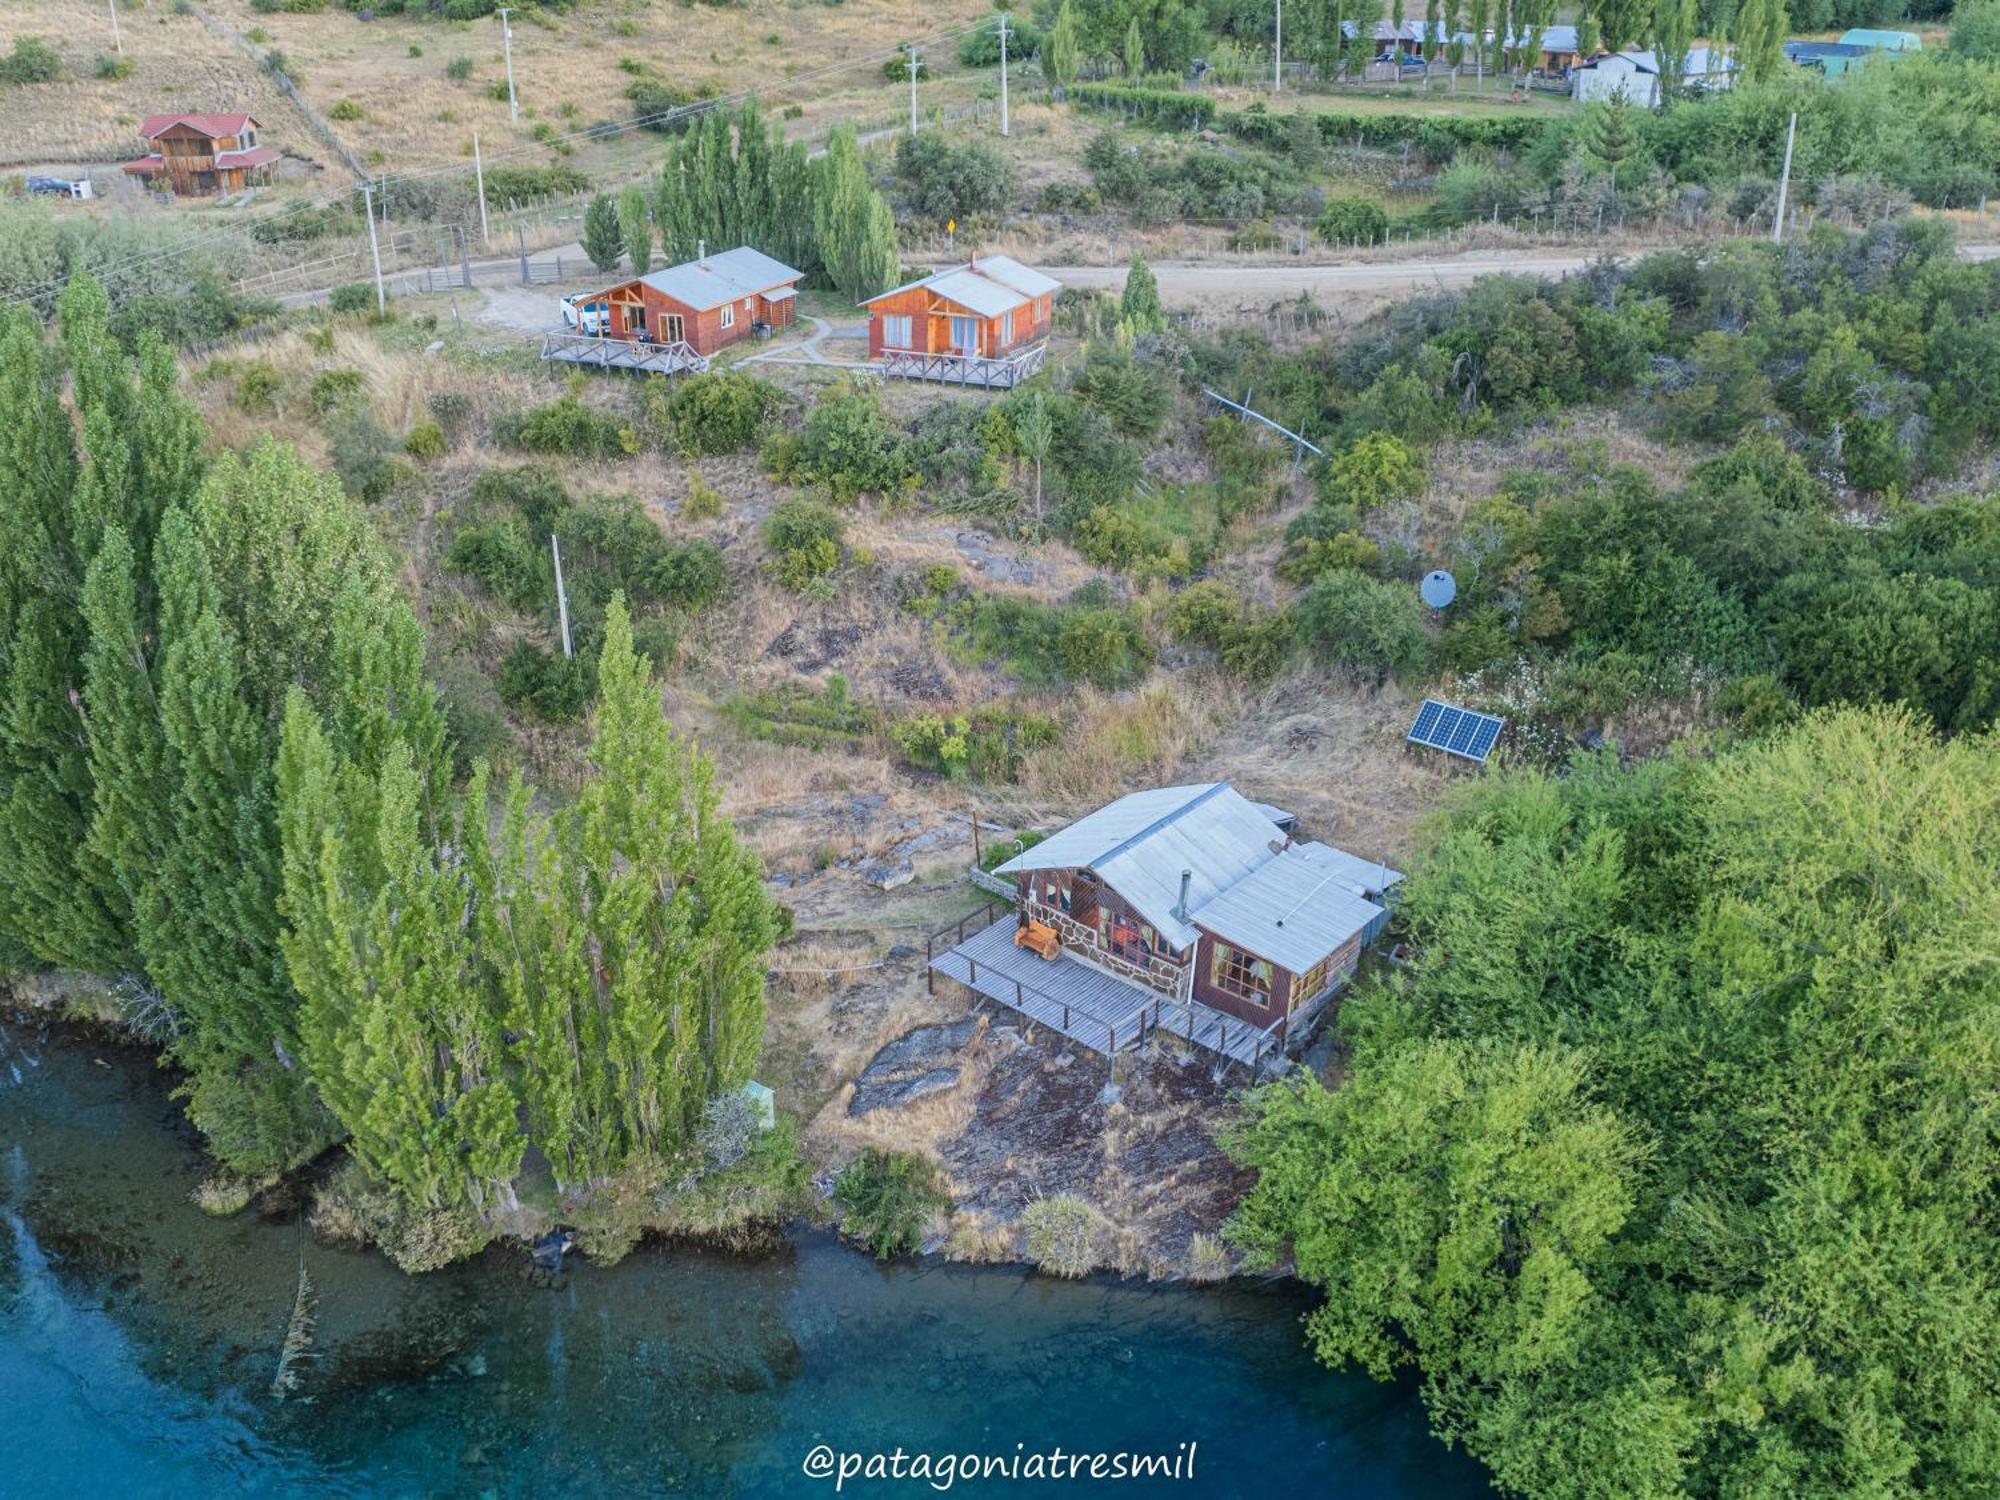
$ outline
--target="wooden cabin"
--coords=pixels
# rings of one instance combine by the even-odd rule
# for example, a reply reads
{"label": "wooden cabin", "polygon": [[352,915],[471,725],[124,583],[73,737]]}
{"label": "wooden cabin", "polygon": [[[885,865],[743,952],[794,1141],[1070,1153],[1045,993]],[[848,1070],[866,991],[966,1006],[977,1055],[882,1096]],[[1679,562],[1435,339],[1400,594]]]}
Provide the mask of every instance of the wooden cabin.
{"label": "wooden cabin", "polygon": [[869,358],[885,363],[885,372],[930,378],[1011,385],[1040,363],[1039,352],[1049,333],[1058,281],[1009,257],[995,255],[950,267],[869,299]]}
{"label": "wooden cabin", "polygon": [[[1388,892],[1401,874],[1327,845],[1293,838],[1288,814],[1243,798],[1227,782],[1155,789],[1122,797],[999,866],[994,875],[1015,884],[1014,914],[932,958],[932,968],[1102,1051],[1120,1051],[1157,1026],[1254,1066],[1300,1042],[1354,972],[1361,952],[1386,925]],[[1047,959],[1048,934],[1060,950]]]}
{"label": "wooden cabin", "polygon": [[608,314],[605,337],[668,346],[684,345],[704,358],[746,337],[794,325],[797,317],[797,284],[805,274],[745,245],[634,278],[577,298],[579,303],[605,302]]}
{"label": "wooden cabin", "polygon": [[140,137],[154,148],[148,155],[124,165],[123,170],[183,195],[233,193],[268,179],[269,169],[282,158],[278,149],[258,144],[258,122],[246,112],[229,113],[151,115],[141,122]]}

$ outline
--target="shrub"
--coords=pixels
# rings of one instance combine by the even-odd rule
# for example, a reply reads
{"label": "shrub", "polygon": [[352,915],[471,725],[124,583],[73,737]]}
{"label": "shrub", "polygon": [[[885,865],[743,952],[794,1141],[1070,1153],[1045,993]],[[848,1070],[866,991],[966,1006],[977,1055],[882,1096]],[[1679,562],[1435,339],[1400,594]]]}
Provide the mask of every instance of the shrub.
{"label": "shrub", "polygon": [[1094,345],[1073,386],[1073,394],[1105,416],[1120,433],[1133,438],[1149,439],[1156,433],[1172,402],[1172,385],[1162,371],[1142,365],[1116,344]]}
{"label": "shrub", "polygon": [[649,418],[664,444],[684,457],[711,456],[739,451],[757,444],[782,396],[776,386],[743,372],[729,371],[698,375],[678,382],[656,382],[648,389],[646,401]]}
{"label": "shrub", "polygon": [[1355,531],[1346,531],[1327,538],[1304,538],[1289,545],[1277,566],[1278,577],[1289,583],[1304,586],[1334,571],[1345,569],[1374,574],[1380,570],[1382,560],[1379,545]]}
{"label": "shrub", "polygon": [[849,386],[838,389],[815,405],[797,436],[777,450],[781,477],[793,483],[815,487],[837,502],[847,503],[868,492],[884,492],[901,486],[910,475],[909,455],[902,435],[887,418],[874,392]]}
{"label": "shrub", "polygon": [[1004,208],[1015,190],[1012,167],[990,147],[980,142],[953,143],[936,131],[901,136],[895,156],[896,174],[907,191],[909,206],[919,215],[940,223],[955,219],[962,221],[977,213],[994,213]]}
{"label": "shrub", "polygon": [[1375,200],[1355,196],[1331,199],[1317,221],[1316,228],[1320,237],[1329,243],[1342,244],[1378,245],[1387,242],[1389,226],[1388,216]]}
{"label": "shrub", "polygon": [[337,314],[348,314],[370,312],[376,308],[376,294],[374,286],[367,282],[353,282],[334,287],[328,294],[328,305],[331,311]]}
{"label": "shrub", "polygon": [[284,385],[283,376],[271,362],[259,359],[247,365],[237,380],[234,396],[235,404],[244,411],[255,414],[269,414],[278,411]]}
{"label": "shrub", "polygon": [[457,82],[463,82],[470,77],[474,69],[473,58],[461,55],[453,58],[448,62],[444,70],[448,79]]}
{"label": "shrub", "polygon": [[1209,126],[1217,112],[1214,98],[1204,94],[1106,84],[1076,83],[1067,88],[1067,97],[1076,107],[1107,113],[1171,130],[1196,130]]}
{"label": "shrub", "polygon": [[511,433],[512,443],[527,451],[545,455],[581,458],[611,458],[636,452],[637,444],[631,430],[613,416],[594,411],[575,396],[567,394],[554,401],[521,414]]}
{"label": "shrub", "polygon": [[438,422],[430,418],[422,418],[413,424],[404,441],[404,451],[412,457],[422,460],[433,460],[442,458],[448,449],[443,429]]}
{"label": "shrub", "polygon": [[781,504],[767,517],[763,527],[764,542],[774,555],[771,565],[773,576],[780,586],[796,592],[802,591],[814,580],[830,575],[839,565],[839,542],[845,527],[840,516],[824,504],[796,497]]}
{"label": "shrub", "polygon": [[706,482],[699,470],[690,469],[688,476],[688,493],[681,503],[679,514],[682,519],[696,521],[715,519],[724,512],[724,497]]}
{"label": "shrub", "polygon": [[1064,675],[1108,690],[1128,686],[1139,680],[1152,665],[1152,650],[1136,620],[1128,611],[1112,608],[1085,608],[1065,611],[1054,640],[1056,660]]}
{"label": "shrub", "polygon": [[1097,1211],[1078,1194],[1064,1193],[1038,1199],[1029,1205],[1022,1217],[1028,1256],[1039,1269],[1061,1277],[1076,1278],[1086,1275],[1098,1265],[1097,1250],[1101,1221]]}
{"label": "shrub", "polygon": [[472,498],[482,506],[511,508],[519,513],[538,533],[554,529],[559,515],[571,505],[570,498],[559,477],[547,467],[535,463],[507,468],[486,470],[477,477],[472,487]]}
{"label": "shrub", "polygon": [[1361,511],[1416,494],[1423,487],[1424,469],[1422,456],[1404,440],[1385,433],[1371,433],[1361,437],[1330,461],[1315,480],[1321,503],[1349,505]]}
{"label": "shrub", "polygon": [[0,60],[0,83],[23,85],[54,82],[62,76],[63,66],[59,54],[41,37],[24,35],[16,38],[10,52]]}
{"label": "shrub", "polygon": [[666,546],[645,570],[642,593],[691,612],[703,608],[721,594],[726,578],[720,552],[713,543],[700,540]]}
{"label": "shrub", "polygon": [[1320,659],[1383,677],[1419,670],[1429,658],[1429,641],[1420,600],[1408,585],[1386,583],[1352,571],[1339,571],[1324,577],[1307,589],[1296,604],[1296,624],[1300,641]]}
{"label": "shrub", "polygon": [[870,1147],[838,1174],[833,1198],[841,1211],[841,1231],[869,1248],[880,1259],[918,1251],[931,1222],[954,1211],[939,1165],[924,1156]]}
{"label": "shrub", "polygon": [[510,518],[461,526],[454,533],[444,561],[449,571],[477,579],[489,594],[521,610],[539,609],[552,590],[551,564],[517,518]]}
{"label": "shrub", "polygon": [[371,503],[385,496],[396,480],[398,469],[392,457],[399,445],[363,402],[354,402],[341,407],[327,422],[329,458],[348,495]]}
{"label": "shrub", "polygon": [[134,70],[134,64],[127,58],[111,54],[99,54],[95,60],[93,68],[94,76],[102,80],[113,81],[122,80],[130,76]]}
{"label": "shrub", "polygon": [[364,111],[358,103],[349,98],[343,98],[333,103],[328,112],[330,119],[341,122],[349,122],[361,120],[364,116]]}
{"label": "shrub", "polygon": [[915,765],[954,778],[963,773],[970,754],[970,723],[964,716],[956,715],[949,717],[925,713],[896,722],[891,733],[904,757]]}
{"label": "shrub", "polygon": [[526,640],[517,643],[502,661],[498,687],[500,698],[512,707],[553,722],[569,722],[581,718],[589,695],[586,673],[582,658],[565,658]]}

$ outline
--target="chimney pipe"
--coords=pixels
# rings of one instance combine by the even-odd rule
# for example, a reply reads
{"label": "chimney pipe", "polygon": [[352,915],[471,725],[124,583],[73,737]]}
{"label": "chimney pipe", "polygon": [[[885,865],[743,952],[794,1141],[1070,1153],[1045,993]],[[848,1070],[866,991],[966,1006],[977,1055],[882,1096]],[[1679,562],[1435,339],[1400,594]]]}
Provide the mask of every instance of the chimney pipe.
{"label": "chimney pipe", "polygon": [[1191,870],[1185,868],[1181,871],[1179,897],[1173,913],[1177,920],[1185,922],[1189,919],[1187,906],[1191,880]]}
{"label": "chimney pipe", "polygon": [[705,261],[706,252],[705,245],[705,239],[698,239],[697,258],[698,261]]}

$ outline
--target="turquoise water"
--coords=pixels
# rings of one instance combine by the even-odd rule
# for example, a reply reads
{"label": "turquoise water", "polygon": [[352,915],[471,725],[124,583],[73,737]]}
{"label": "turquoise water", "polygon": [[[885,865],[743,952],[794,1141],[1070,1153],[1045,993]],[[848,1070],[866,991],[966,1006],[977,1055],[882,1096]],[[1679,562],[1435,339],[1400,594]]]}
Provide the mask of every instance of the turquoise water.
{"label": "turquoise water", "polygon": [[[293,1218],[210,1220],[186,1200],[202,1169],[191,1136],[145,1054],[0,1018],[0,1495],[551,1496],[835,1494],[835,1482],[802,1472],[816,1446],[849,1453],[1152,1453],[1193,1463],[1192,1480],[957,1481],[951,1493],[1401,1497],[1487,1494],[1480,1470],[1430,1439],[1412,1393],[1316,1368],[1302,1348],[1298,1319],[1309,1303],[1292,1288],[1247,1285],[1188,1292],[1107,1281],[1067,1284],[1005,1270],[875,1263],[805,1231],[777,1253],[754,1258],[649,1246],[610,1269],[576,1264],[553,1289],[531,1283],[520,1250],[506,1246],[444,1273],[407,1279],[374,1255],[330,1251],[303,1239]],[[318,1291],[318,1354],[288,1401],[269,1394],[303,1262]],[[936,1494],[934,1483],[855,1477],[841,1494]]]}

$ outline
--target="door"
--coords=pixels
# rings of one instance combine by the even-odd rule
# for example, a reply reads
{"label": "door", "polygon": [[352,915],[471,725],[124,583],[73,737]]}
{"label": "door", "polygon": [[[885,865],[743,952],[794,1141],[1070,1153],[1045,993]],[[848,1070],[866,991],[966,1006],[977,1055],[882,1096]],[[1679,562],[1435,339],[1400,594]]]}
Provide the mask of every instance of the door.
{"label": "door", "polygon": [[685,342],[684,316],[677,314],[666,314],[664,318],[664,339],[668,344]]}
{"label": "door", "polygon": [[978,319],[970,316],[953,315],[950,320],[952,349],[954,353],[967,357],[976,357],[978,353]]}

